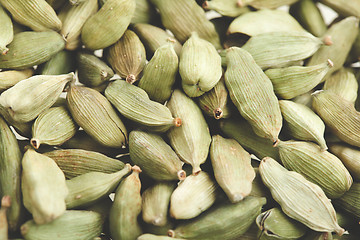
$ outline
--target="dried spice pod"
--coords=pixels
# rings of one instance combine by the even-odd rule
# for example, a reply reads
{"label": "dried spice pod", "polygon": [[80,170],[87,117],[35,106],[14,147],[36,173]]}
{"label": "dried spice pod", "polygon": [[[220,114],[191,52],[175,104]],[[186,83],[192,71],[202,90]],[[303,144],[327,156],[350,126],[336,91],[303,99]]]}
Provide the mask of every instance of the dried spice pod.
{"label": "dried spice pod", "polygon": [[266,198],[268,203],[274,202],[274,201],[269,190],[264,184],[262,181],[258,168],[254,168],[256,175],[252,183],[252,187],[251,192],[249,195],[249,196],[258,197],[264,197]]}
{"label": "dried spice pod", "polygon": [[131,20],[131,24],[144,23],[150,23],[154,22],[157,18],[158,17],[157,13],[155,9],[148,0],[135,0],[136,4],[135,14],[133,16]]}
{"label": "dried spice pod", "polygon": [[338,225],[336,217],[335,211],[330,201],[319,186],[307,180],[300,174],[292,171],[288,171],[277,162],[269,157],[266,157],[261,161],[259,169],[263,182],[270,190],[273,197],[280,205],[284,213],[290,217],[300,222],[313,230],[321,232],[335,232],[341,236],[345,230]]}
{"label": "dried spice pod", "polygon": [[177,89],[173,93],[167,105],[174,117],[181,119],[182,125],[176,128],[171,128],[167,133],[171,145],[182,161],[186,162],[192,166],[192,173],[195,174],[201,171],[200,165],[206,161],[208,155],[211,138],[209,131],[209,129],[200,109],[193,100],[188,97],[184,93]]}
{"label": "dried spice pod", "polygon": [[345,193],[342,197],[335,200],[334,201],[334,205],[342,209],[358,218],[360,217],[360,197],[359,199],[360,193],[360,183],[355,182],[352,186],[349,191]]}
{"label": "dried spice pod", "polygon": [[282,118],[277,97],[273,91],[273,87],[270,80],[256,63],[252,56],[242,48],[232,47],[227,50],[227,69],[225,73],[225,82],[231,99],[241,114],[250,124],[257,135],[268,139],[275,145],[278,141],[278,136],[282,126]]}
{"label": "dried spice pod", "polygon": [[100,143],[109,147],[120,147],[124,148],[127,142],[127,131],[122,121],[109,101],[100,93],[93,89],[72,84],[67,93],[67,105],[72,117],[79,126],[83,128],[86,132]]}
{"label": "dried spice pod", "polygon": [[31,68],[27,69],[21,70],[15,70],[1,71],[0,74],[0,91],[3,91],[13,86],[20,81],[31,77],[34,73],[34,70]]}
{"label": "dried spice pod", "polygon": [[158,48],[149,62],[144,68],[143,75],[139,82],[138,86],[145,90],[151,100],[163,103],[169,99],[171,95],[173,86],[175,84],[176,76],[178,72],[178,64],[179,62],[178,57],[174,49],[174,45],[169,43]]}
{"label": "dried spice pod", "polygon": [[138,237],[137,240],[177,240],[181,238],[175,238],[166,236],[154,235],[155,234],[145,233],[147,234],[143,234]]}
{"label": "dried spice pod", "polygon": [[250,9],[246,7],[249,1],[250,0],[213,0],[209,1],[204,1],[202,5],[203,8],[207,10],[213,10],[217,12],[223,16],[232,17],[237,17],[241,15],[250,11]]}
{"label": "dried spice pod", "polygon": [[55,10],[57,10],[63,6],[67,0],[46,0],[47,3]]}
{"label": "dried spice pod", "polygon": [[232,203],[235,203],[240,201],[250,194],[252,187],[252,183],[255,177],[255,172],[251,164],[251,158],[249,153],[244,150],[238,142],[232,139],[226,139],[218,135],[212,136],[212,141],[210,149],[210,157],[216,180],[219,185],[225,192]]}
{"label": "dried spice pod", "polygon": [[299,0],[254,0],[250,2],[249,5],[257,9],[261,9],[268,8],[273,9],[277,8],[281,6],[288,5],[290,5],[298,1]]}
{"label": "dried spice pod", "polygon": [[204,11],[195,1],[181,0],[177,1],[157,0],[150,0],[159,11],[160,13],[162,22],[166,29],[169,29],[181,43],[184,43],[190,36],[192,32],[198,32],[199,37],[213,44],[216,49],[222,48],[220,42],[219,37],[217,33],[213,24],[207,19]]}
{"label": "dried spice pod", "polygon": [[360,16],[360,1],[358,0],[354,0],[350,2],[346,0],[320,0],[320,2],[328,6],[337,12],[342,16],[356,16],[358,19]]}
{"label": "dried spice pod", "polygon": [[56,75],[65,74],[76,71],[76,67],[75,58],[74,52],[64,50],[57,53],[53,56],[46,62],[38,66],[36,70],[37,74],[42,75]]}
{"label": "dried spice pod", "polygon": [[132,130],[129,135],[129,145],[130,157],[132,162],[140,167],[147,175],[156,180],[185,180],[186,174],[182,167],[183,164],[179,158],[176,154],[166,142],[158,135],[138,130]]}
{"label": "dried spice pod", "polygon": [[329,148],[330,152],[337,156],[343,163],[350,173],[353,178],[357,181],[359,181],[360,179],[360,150],[355,148],[353,148],[348,145],[340,143],[330,143]]}
{"label": "dried spice pod", "polygon": [[6,46],[10,43],[12,42],[14,34],[13,31],[13,25],[10,17],[5,11],[1,5],[0,6],[0,24],[2,27],[0,31],[0,54],[4,55],[7,54],[8,50],[9,50]]}
{"label": "dried spice pod", "polygon": [[7,212],[8,210],[11,206],[11,200],[10,196],[6,195],[5,195],[1,198],[0,217],[0,238],[6,240],[8,239],[8,227]]}
{"label": "dried spice pod", "polygon": [[105,50],[105,57],[114,70],[121,78],[126,79],[127,82],[132,84],[140,78],[140,75],[146,63],[146,56],[145,49],[142,43],[139,38],[134,32],[130,30],[126,30],[125,32],[119,40],[111,46]]}
{"label": "dried spice pod", "polygon": [[47,32],[39,32],[25,31],[14,35],[14,39],[8,46],[9,50],[6,55],[0,55],[0,69],[24,69],[43,63],[47,61],[55,54],[63,49],[65,45],[65,41],[63,39],[61,35],[53,31]]}

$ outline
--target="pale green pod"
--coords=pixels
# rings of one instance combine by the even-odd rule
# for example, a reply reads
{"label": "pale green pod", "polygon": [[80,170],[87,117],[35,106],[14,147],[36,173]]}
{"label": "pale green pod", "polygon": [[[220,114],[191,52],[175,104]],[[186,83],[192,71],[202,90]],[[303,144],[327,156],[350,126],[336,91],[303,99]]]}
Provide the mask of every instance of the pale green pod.
{"label": "pale green pod", "polygon": [[65,200],[68,193],[68,189],[65,182],[65,176],[61,170],[52,159],[39,153],[32,149],[28,149],[25,153],[22,159],[22,174],[21,185],[24,205],[30,213],[31,213],[36,224],[45,224],[53,221],[64,213],[66,209]]}
{"label": "pale green pod", "polygon": [[268,157],[266,157],[261,161],[259,169],[263,182],[270,190],[273,197],[280,205],[284,213],[290,217],[300,222],[313,230],[321,232],[335,232],[339,235],[343,234],[345,230],[338,225],[335,211],[330,201],[326,196],[322,189],[317,185],[307,180],[299,173],[287,170],[274,160]]}
{"label": "pale green pod", "polygon": [[46,0],[46,3],[47,1],[49,5],[55,10],[57,10],[63,6],[67,0]]}
{"label": "pale green pod", "polygon": [[147,233],[145,234],[143,234],[139,236],[136,240],[180,240],[180,238],[176,238],[165,236],[156,235]]}
{"label": "pale green pod", "polygon": [[163,235],[167,236],[167,234],[168,230],[174,228],[175,224],[176,224],[176,220],[173,219],[168,216],[166,223],[164,226],[157,226],[143,222],[141,225],[143,232],[144,232],[157,235]]}
{"label": "pale green pod", "polygon": [[323,151],[328,149],[326,143],[324,136],[325,129],[325,125],[321,118],[317,115],[309,108],[305,105],[286,100],[280,100],[279,102],[282,114],[286,124],[285,125],[289,132],[292,137],[299,140],[309,141],[313,141],[317,143]]}
{"label": "pale green pod", "polygon": [[357,181],[359,181],[360,179],[360,150],[355,148],[353,148],[347,145],[339,143],[333,143],[329,145],[329,150],[341,160],[350,173],[353,178]]}
{"label": "pale green pod", "polygon": [[335,72],[327,78],[323,87],[324,90],[328,90],[333,92],[335,93],[342,98],[354,104],[357,98],[358,87],[358,83],[356,78],[353,72],[349,69],[344,68],[340,68],[339,70]]}
{"label": "pale green pod", "polygon": [[165,226],[168,222],[168,211],[170,200],[171,195],[174,190],[176,186],[173,182],[158,182],[153,185],[144,191],[142,195],[142,217],[145,222],[157,226]]}
{"label": "pale green pod", "polygon": [[12,42],[14,36],[13,29],[13,25],[10,16],[6,13],[1,5],[0,6],[0,23],[1,27],[0,36],[0,54],[5,55],[8,51],[9,50],[6,46],[10,43]]}
{"label": "pale green pod", "polygon": [[117,109],[123,116],[139,124],[145,128],[150,131],[159,132],[164,132],[171,128],[175,125],[177,127],[181,125],[181,118],[173,118],[171,113],[169,109],[165,106],[157,102],[150,100],[146,92],[142,89],[134,85],[130,84],[125,81],[121,80],[116,80],[109,84],[105,91],[105,95],[109,100]]}
{"label": "pale green pod", "polygon": [[66,74],[71,72],[75,72],[76,70],[75,54],[76,53],[64,50],[57,53],[50,58],[47,62],[43,63],[37,67],[36,72],[37,74],[42,75],[55,75]]}
{"label": "pale green pod", "polygon": [[27,69],[21,70],[15,70],[1,71],[0,74],[0,91],[3,91],[13,86],[20,81],[31,77],[34,73],[34,70],[31,68]]}
{"label": "pale green pod", "polygon": [[358,218],[360,217],[360,183],[355,182],[348,192],[345,193],[341,198],[334,200],[334,205],[337,206],[342,209]]}
{"label": "pale green pod", "polygon": [[66,181],[66,184],[69,190],[69,194],[67,196],[65,200],[67,210],[91,205],[92,204],[101,199],[106,197],[115,190],[122,178],[130,172],[131,168],[130,164],[126,164],[124,168],[117,172],[109,174],[105,173],[97,172],[89,172]]}
{"label": "pale green pod", "polygon": [[148,133],[143,131],[137,130],[132,130],[129,135],[129,147],[130,157],[132,162],[140,167],[147,175],[156,180],[185,180],[186,174],[182,167],[183,164],[179,158],[176,154],[167,143],[163,140],[161,136],[152,133]]}
{"label": "pale green pod", "polygon": [[115,195],[115,199],[111,208],[109,219],[110,229],[110,235],[113,240],[135,239],[142,234],[142,230],[138,222],[137,218],[141,211],[142,207],[142,199],[140,193],[141,187],[141,183],[139,178],[139,174],[141,171],[141,169],[135,165],[131,174],[123,180],[117,188]]}
{"label": "pale green pod", "polygon": [[139,38],[134,32],[130,30],[126,30],[120,39],[115,43],[111,46],[105,50],[105,57],[114,70],[121,78],[126,79],[127,82],[131,84],[140,79],[141,73],[146,63],[146,54],[145,49],[142,43]]}
{"label": "pale green pod", "polygon": [[242,200],[251,193],[252,183],[255,177],[255,172],[251,164],[251,158],[249,153],[245,151],[239,143],[232,139],[226,139],[218,135],[212,136],[212,141],[210,149],[210,156],[213,169],[216,180],[219,185],[225,192],[232,203],[238,202]]}
{"label": "pale green pod", "polygon": [[179,62],[178,57],[174,49],[174,45],[169,43],[158,48],[149,62],[144,68],[143,75],[139,82],[138,86],[145,90],[151,100],[163,103],[169,99],[171,95],[173,86],[175,82],[178,71],[178,64]]}
{"label": "pale green pod", "polygon": [[169,230],[168,235],[176,238],[197,239],[217,240],[220,239],[224,240],[237,239],[242,239],[241,235],[245,233],[251,226],[255,219],[261,212],[261,208],[266,202],[266,198],[248,197],[243,200],[243,201],[233,204],[226,202],[210,209],[198,217],[188,221],[180,223],[174,230]]}
{"label": "pale green pod", "polygon": [[216,182],[212,179],[208,173],[201,171],[200,173],[186,177],[184,181],[180,182],[176,189],[175,189],[171,195],[169,212],[171,217],[178,219],[190,219],[195,217],[205,211],[213,205],[216,199],[217,188],[218,186]]}
{"label": "pale green pod", "polygon": [[275,145],[278,141],[278,136],[282,126],[282,118],[277,97],[273,91],[273,87],[270,80],[256,63],[250,53],[243,49],[235,47],[227,48],[227,69],[225,73],[225,82],[231,99],[241,114],[250,124],[257,135],[268,139]]}
{"label": "pale green pod", "polygon": [[[320,47],[323,44],[321,40],[304,31],[299,32],[295,32],[274,32],[259,34],[250,38],[250,39],[243,47],[243,49],[249,52],[257,63],[262,69],[286,67],[291,65],[295,62],[305,59],[313,55]],[[329,57],[316,63],[317,64],[325,62]]]}
{"label": "pale green pod", "polygon": [[118,41],[124,33],[130,23],[131,19],[134,14],[136,4],[136,0],[107,0],[97,13],[93,15],[87,20],[83,26],[81,34],[81,39],[86,48],[93,50],[102,49],[108,47]]}
{"label": "pale green pod", "polygon": [[68,210],[61,216],[50,223],[39,225],[34,222],[34,220],[30,220],[21,226],[21,233],[25,240],[50,240],[48,239],[57,240],[76,240],[93,239],[101,234],[102,230],[103,220],[100,214],[96,212],[90,211]]}
{"label": "pale green pod", "polygon": [[202,5],[203,8],[207,10],[213,10],[219,13],[224,16],[233,17],[237,17],[245,13],[250,12],[250,9],[246,7],[247,5],[251,0],[213,0],[209,1],[204,1]]}
{"label": "pale green pod", "polygon": [[[336,235],[333,236],[331,232],[321,232],[310,230],[312,231],[308,231],[308,233],[300,239],[303,240],[333,240]],[[344,239],[344,235],[340,236],[342,237],[338,237],[341,239]]]}
{"label": "pale green pod", "polygon": [[291,99],[300,95],[308,92],[314,88],[320,83],[324,80],[325,75],[329,72],[333,64],[330,60],[326,60],[328,61],[317,65],[304,67],[305,66],[294,66],[282,68],[269,69],[264,72],[270,79],[273,84],[274,90],[277,95],[282,98],[287,99]]}
{"label": "pale green pod", "polygon": [[360,1],[358,0],[354,0],[350,1],[346,0],[320,0],[320,2],[328,6],[337,12],[342,16],[354,16],[358,18],[360,17]]}
{"label": "pale green pod", "polygon": [[252,187],[251,192],[249,195],[249,196],[258,197],[264,197],[267,199],[268,203],[270,203],[274,202],[274,201],[269,190],[264,184],[262,181],[258,168],[254,168],[256,175],[252,183]]}
{"label": "pale green pod", "polygon": [[90,88],[75,85],[71,85],[67,93],[67,105],[71,115],[77,124],[81,127],[91,136],[101,144],[110,147],[120,147],[124,148],[127,142],[127,131],[122,121],[109,101],[100,93]]}
{"label": "pale green pod", "polygon": [[282,212],[280,208],[272,208],[258,215],[256,219],[256,223],[261,232],[259,239],[282,239],[287,240],[294,239],[298,239],[304,235],[305,235],[307,228],[299,222],[295,221]]}
{"label": "pale green pod", "polygon": [[182,87],[185,93],[190,97],[198,97],[212,89],[220,79],[222,75],[221,58],[217,52],[214,46],[209,42],[205,40],[200,38],[197,33],[192,33],[191,37],[185,42],[182,48],[179,64],[179,72],[181,76],[182,82]]}
{"label": "pale green pod", "polygon": [[152,23],[158,17],[157,13],[155,9],[148,0],[135,0],[136,4],[135,14],[133,16],[131,20],[131,24],[144,23]]}
{"label": "pale green pod", "polygon": [[1,198],[0,217],[0,238],[6,240],[8,240],[8,227],[7,212],[11,205],[11,197],[7,195],[5,195]]}
{"label": "pale green pod", "polygon": [[209,131],[209,129],[200,109],[193,100],[186,96],[186,94],[176,88],[167,104],[167,106],[175,118],[180,118],[182,123],[180,127],[172,128],[167,132],[168,137],[170,141],[170,144],[182,161],[186,162],[192,166],[192,174],[197,173],[201,170],[200,165],[206,161],[208,155],[211,138]]}
{"label": "pale green pod", "polygon": [[59,31],[62,26],[61,20],[57,17],[56,13],[52,7],[44,0],[29,0],[25,1],[19,0],[0,0],[0,2],[3,6],[5,8],[10,12],[14,20],[24,25],[29,27],[35,31],[51,31],[49,30]]}
{"label": "pale green pod", "polygon": [[228,34],[240,33],[245,34],[249,36],[255,36],[259,34],[273,32],[279,32],[283,31],[285,32],[298,31],[303,32],[305,31],[301,26],[290,14],[286,12],[281,10],[276,10],[264,9],[262,10],[245,13],[239,17],[233,20],[229,27],[227,31]]}
{"label": "pale green pod", "polygon": [[14,35],[13,41],[8,45],[9,51],[6,55],[0,55],[0,69],[25,69],[42,63],[47,61],[55,54],[63,49],[65,45],[65,41],[63,39],[61,35],[53,31],[49,32],[39,32],[25,31]]}
{"label": "pale green pod", "polygon": [[359,19],[355,17],[348,17],[332,25],[324,34],[324,41],[326,45],[320,47],[318,51],[310,58],[307,64],[308,66],[315,65],[325,62],[327,59],[331,59],[334,65],[327,73],[326,77],[331,75],[334,72],[341,68],[345,62],[346,59],[356,38],[359,31]]}
{"label": "pale green pod", "polygon": [[268,8],[273,9],[286,5],[290,5],[298,1],[299,0],[254,0],[250,2],[249,5],[257,9],[261,9]]}
{"label": "pale green pod", "polygon": [[0,96],[0,104],[4,110],[14,121],[23,122],[28,122],[36,118],[41,113],[52,106],[60,95],[67,84],[74,80],[74,73],[68,73],[70,74],[58,75],[37,75],[21,81],[12,87],[3,92]]}
{"label": "pale green pod", "polygon": [[181,43],[184,43],[190,36],[192,32],[198,32],[199,37],[213,44],[216,49],[222,48],[221,46],[219,37],[217,33],[213,24],[207,19],[204,11],[195,1],[181,0],[176,1],[160,0],[150,0],[159,11],[160,13],[162,22],[166,29],[169,29]]}

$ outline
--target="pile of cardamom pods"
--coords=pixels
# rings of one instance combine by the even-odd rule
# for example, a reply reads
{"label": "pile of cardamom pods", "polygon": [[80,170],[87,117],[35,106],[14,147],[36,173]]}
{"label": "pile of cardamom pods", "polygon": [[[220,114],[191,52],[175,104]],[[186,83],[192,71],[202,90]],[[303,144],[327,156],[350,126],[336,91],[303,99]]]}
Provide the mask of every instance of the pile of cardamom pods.
{"label": "pile of cardamom pods", "polygon": [[[41,0],[0,0],[0,240],[16,239],[35,240],[149,240],[163,239],[234,240],[291,240],[360,239],[360,98],[358,92],[360,49],[359,19],[360,15],[360,0]],[[324,21],[323,8],[337,15],[331,23]]]}

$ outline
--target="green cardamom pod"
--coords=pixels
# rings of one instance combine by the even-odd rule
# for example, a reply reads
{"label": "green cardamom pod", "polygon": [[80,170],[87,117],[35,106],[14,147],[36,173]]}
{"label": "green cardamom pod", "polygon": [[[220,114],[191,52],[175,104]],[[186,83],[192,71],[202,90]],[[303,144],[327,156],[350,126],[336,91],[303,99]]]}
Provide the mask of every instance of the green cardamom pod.
{"label": "green cardamom pod", "polygon": [[67,0],[46,0],[47,3],[55,10],[57,10],[63,6]]}
{"label": "green cardamom pod", "polygon": [[52,55],[51,59],[44,63],[38,66],[36,70],[37,74],[42,75],[56,75],[65,74],[76,71],[76,67],[75,56],[74,52],[64,50],[57,53],[53,56]]}
{"label": "green cardamom pod", "polygon": [[333,143],[329,145],[329,148],[330,152],[337,156],[343,163],[350,173],[353,178],[357,181],[359,181],[360,179],[360,150],[357,149],[341,143]]}
{"label": "green cardamom pod", "polygon": [[7,212],[8,210],[11,206],[11,197],[7,195],[5,195],[1,198],[0,213],[0,238],[6,240],[8,239],[8,227]]}
{"label": "green cardamom pod", "polygon": [[162,236],[146,233],[147,234],[143,234],[138,237],[137,240],[180,240],[180,238],[175,238],[166,236]]}
{"label": "green cardamom pod", "polygon": [[348,212],[358,218],[360,217],[360,197],[359,199],[360,193],[360,183],[355,182],[352,186],[349,191],[345,193],[342,197],[335,200],[334,201],[334,205]]}
{"label": "green cardamom pod", "polygon": [[264,197],[266,198],[268,203],[273,203],[274,201],[269,190],[264,184],[261,178],[258,168],[254,168],[256,175],[252,183],[252,187],[251,192],[249,195],[249,196],[258,197]]}
{"label": "green cardamom pod", "polygon": [[158,15],[153,5],[147,0],[135,0],[136,4],[135,14],[133,16],[131,20],[131,24],[144,23],[151,23],[157,20],[158,16]]}
{"label": "green cardamom pod", "polygon": [[248,12],[250,12],[250,10],[246,5],[251,1],[247,0],[213,0],[209,1],[204,1],[202,5],[203,8],[207,10],[213,10],[217,12],[223,16],[232,17],[237,17]]}
{"label": "green cardamom pod", "polygon": [[7,54],[8,50],[9,50],[6,46],[10,43],[12,42],[14,35],[13,29],[13,25],[10,17],[5,11],[1,5],[0,6],[0,24],[2,27],[0,33],[0,54],[4,55]]}
{"label": "green cardamom pod", "polygon": [[320,0],[320,2],[328,6],[337,12],[342,16],[356,16],[358,19],[360,16],[360,1],[358,0],[354,0],[350,2],[346,0]]}
{"label": "green cardamom pod", "polygon": [[20,81],[31,77],[34,73],[34,70],[31,68],[27,69],[21,70],[15,70],[1,71],[0,74],[0,91],[3,91],[13,86]]}
{"label": "green cardamom pod", "polygon": [[282,6],[286,5],[290,5],[298,1],[299,0],[254,0],[250,2],[249,5],[257,9],[262,9],[266,8],[275,9]]}

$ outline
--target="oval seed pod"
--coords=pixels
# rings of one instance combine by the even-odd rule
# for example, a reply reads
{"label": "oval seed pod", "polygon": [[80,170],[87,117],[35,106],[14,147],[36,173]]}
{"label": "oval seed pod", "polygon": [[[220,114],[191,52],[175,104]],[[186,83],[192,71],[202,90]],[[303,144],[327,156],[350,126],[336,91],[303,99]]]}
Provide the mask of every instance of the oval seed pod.
{"label": "oval seed pod", "polygon": [[344,144],[338,143],[331,143],[329,147],[330,152],[337,156],[343,163],[350,173],[353,178],[358,181],[360,180],[360,150],[356,149]]}
{"label": "oval seed pod", "polygon": [[147,233],[145,234],[143,234],[138,237],[137,240],[178,240],[181,238],[176,238],[165,236],[156,235]]}
{"label": "oval seed pod", "polygon": [[170,214],[172,218],[179,219],[190,219],[195,217],[206,210],[213,205],[216,199],[216,191],[218,186],[214,180],[210,177],[208,173],[202,171],[196,175],[191,175],[186,177],[184,181],[180,182],[176,189],[175,189],[171,195],[170,204]]}
{"label": "oval seed pod", "polygon": [[28,240],[49,240],[47,239],[58,240],[70,239],[74,240],[91,239],[99,236],[101,234],[103,225],[103,220],[100,214],[96,212],[92,211],[76,210],[71,210],[67,211],[61,216],[50,223],[38,225],[33,220],[29,220],[21,226],[21,233],[24,238]]}
{"label": "oval seed pod", "polygon": [[284,213],[290,217],[302,223],[313,230],[321,232],[335,232],[339,235],[343,234],[345,230],[338,225],[336,217],[335,211],[330,201],[326,196],[322,189],[317,185],[307,180],[300,174],[292,171],[288,171],[277,162],[269,157],[264,157],[261,162],[259,169],[263,182],[270,190],[273,197],[280,205]]}
{"label": "oval seed pod", "polygon": [[135,14],[133,16],[131,20],[131,24],[142,23],[150,23],[156,20],[158,16],[158,15],[155,9],[150,3],[148,0],[135,0],[136,4]]}
{"label": "oval seed pod", "polygon": [[136,0],[107,0],[97,13],[93,15],[87,20],[83,26],[81,34],[81,39],[85,46],[89,49],[93,50],[102,49],[107,47],[113,44],[121,38],[130,23],[131,19],[134,14],[136,4]]}
{"label": "oval seed pod", "polygon": [[360,203],[359,199],[360,193],[360,183],[355,182],[352,186],[349,191],[345,193],[342,197],[335,200],[334,201],[334,205],[337,206],[342,209],[358,218],[360,217]]}
{"label": "oval seed pod", "polygon": [[139,38],[134,32],[130,30],[126,30],[120,39],[113,45],[106,49],[105,54],[105,58],[110,64],[114,70],[121,78],[126,79],[127,82],[132,84],[140,78],[140,75],[146,63],[146,54],[145,49],[142,43]]}
{"label": "oval seed pod", "polygon": [[250,11],[250,9],[246,7],[249,1],[249,0],[220,0],[212,0],[210,1],[204,1],[202,5],[203,8],[207,10],[213,10],[219,13],[223,16],[233,17],[237,17],[241,15]]}
{"label": "oval seed pod", "polygon": [[275,9],[281,6],[286,5],[290,5],[294,3],[299,0],[252,0],[254,1],[250,1],[249,5],[257,9],[265,9],[263,8]]}
{"label": "oval seed pod", "polygon": [[129,148],[131,161],[135,164],[141,167],[146,174],[152,178],[156,180],[185,180],[186,174],[182,167],[183,164],[179,158],[176,154],[166,142],[158,135],[137,130],[130,131],[129,140]]}
{"label": "oval seed pod", "polygon": [[212,141],[210,149],[210,156],[216,181],[225,192],[232,203],[238,202],[250,194],[252,187],[252,183],[255,177],[255,172],[251,165],[251,159],[250,154],[243,149],[239,143],[232,139],[226,139],[218,135],[212,136]]}
{"label": "oval seed pod", "polygon": [[321,118],[317,115],[309,108],[305,105],[286,100],[280,100],[279,102],[282,114],[283,117],[286,123],[286,126],[290,133],[290,135],[296,139],[307,141],[313,141],[317,143],[323,151],[328,149],[324,137],[325,125]]}
{"label": "oval seed pod", "polygon": [[7,89],[13,86],[20,81],[31,77],[34,73],[34,70],[31,68],[22,70],[17,70],[1,71],[0,74],[0,91],[6,90]]}
{"label": "oval seed pod", "polygon": [[143,75],[139,82],[138,86],[145,90],[151,100],[159,102],[163,104],[166,101],[170,98],[173,86],[175,82],[178,71],[178,65],[179,61],[174,48],[173,44],[169,43],[158,48],[149,62],[144,68]]}
{"label": "oval seed pod", "polygon": [[49,31],[51,30],[58,31],[61,29],[62,25],[61,21],[57,16],[54,10],[46,1],[42,0],[29,0],[25,1],[19,0],[1,0],[0,2],[3,6],[5,8],[10,12],[15,21],[19,22],[19,23],[29,27],[35,31]]}
{"label": "oval seed pod", "polygon": [[0,24],[2,27],[1,26],[0,37],[0,54],[5,55],[8,51],[9,50],[6,46],[13,40],[14,33],[13,32],[13,25],[10,17],[5,11],[1,5],[0,6]]}
{"label": "oval seed pod", "polygon": [[246,51],[240,48],[232,47],[227,50],[227,69],[225,73],[225,82],[231,99],[238,109],[241,114],[251,125],[254,131],[258,136],[267,138],[275,145],[278,141],[278,136],[282,126],[282,118],[277,97],[273,91],[273,87],[270,79],[266,76],[250,54]]}
{"label": "oval seed pod", "polygon": [[360,2],[359,0],[355,0],[351,2],[344,0],[320,0],[320,2],[328,6],[338,13],[342,16],[355,16],[359,18],[360,16]]}
{"label": "oval seed pod", "polygon": [[123,123],[110,103],[102,94],[90,88],[79,86],[72,84],[67,93],[67,106],[73,118],[78,125],[83,128],[86,132],[100,143],[109,147],[125,147],[127,140],[127,131]]}
{"label": "oval seed pod", "polygon": [[8,239],[8,224],[7,215],[6,215],[8,210],[11,206],[11,200],[10,196],[6,195],[5,195],[1,198],[0,217],[0,238],[6,240]]}
{"label": "oval seed pod", "polygon": [[177,127],[181,125],[181,118],[173,118],[169,109],[165,106],[157,102],[150,100],[146,92],[142,89],[134,85],[130,84],[125,81],[121,80],[116,80],[109,84],[105,91],[105,95],[109,100],[117,109],[122,115],[131,120],[138,123],[145,128],[150,131],[159,132],[164,132],[173,126]]}
{"label": "oval seed pod", "polygon": [[76,71],[75,55],[74,52],[64,50],[57,53],[53,56],[52,56],[50,60],[38,66],[36,70],[37,74],[42,75],[56,75],[65,74]]}
{"label": "oval seed pod", "polygon": [[42,63],[47,61],[55,54],[60,51],[64,48],[65,43],[61,35],[53,31],[49,32],[36,32],[26,31],[15,34],[12,42],[8,45],[9,51],[6,55],[0,55],[0,69],[23,69],[31,67]]}
{"label": "oval seed pod", "polygon": [[55,10],[57,10],[63,6],[67,0],[46,0],[46,3],[47,1],[49,5]]}
{"label": "oval seed pod", "polygon": [[142,195],[142,217],[145,222],[157,226],[165,226],[168,221],[168,211],[170,200],[171,195],[174,190],[176,186],[173,182],[158,182],[144,191]]}
{"label": "oval seed pod", "polygon": [[54,107],[46,110],[39,115],[35,121],[32,127],[32,138],[30,141],[31,145],[36,149],[39,148],[41,144],[54,145],[60,145],[69,139],[74,136],[78,128],[72,119],[68,111],[65,106],[60,107]]}
{"label": "oval seed pod", "polygon": [[256,175],[252,183],[252,187],[251,192],[249,195],[249,196],[258,197],[264,197],[266,198],[268,203],[274,203],[274,201],[269,190],[264,184],[261,178],[258,168],[254,168]]}
{"label": "oval seed pod", "polygon": [[0,103],[6,112],[14,121],[23,122],[28,122],[36,118],[41,113],[53,105],[62,92],[67,83],[74,81],[74,73],[68,73],[70,74],[58,75],[37,75],[21,81],[12,87],[3,92],[0,96]]}
{"label": "oval seed pod", "polygon": [[141,188],[141,183],[139,178],[139,174],[141,171],[141,169],[135,165],[132,169],[133,171],[130,175],[123,180],[117,188],[115,195],[115,199],[111,208],[109,219],[111,236],[113,240],[131,239],[135,239],[142,234],[142,231],[137,219],[137,218],[141,211],[142,207],[142,200],[140,192]]}
{"label": "oval seed pod", "polygon": [[209,129],[200,109],[193,100],[188,97],[180,90],[175,89],[167,105],[174,117],[181,119],[182,125],[176,128],[171,128],[167,133],[171,145],[182,161],[186,162],[192,166],[192,173],[195,174],[201,171],[200,165],[206,161],[208,155],[211,138],[209,131]]}
{"label": "oval seed pod", "polygon": [[240,239],[242,235],[250,228],[255,219],[261,212],[261,208],[266,202],[266,198],[248,197],[243,200],[243,201],[233,204],[226,202],[210,209],[198,217],[185,222],[180,223],[174,230],[169,230],[168,235],[172,237],[191,239],[206,239],[213,240],[220,239],[225,240],[236,239]]}
{"label": "oval seed pod", "polygon": [[21,185],[24,205],[33,216],[33,218],[36,224],[45,224],[53,221],[64,213],[66,208],[65,199],[68,193],[68,189],[65,182],[65,176],[61,170],[52,159],[39,153],[32,149],[28,149],[25,153],[22,159],[22,174]]}

